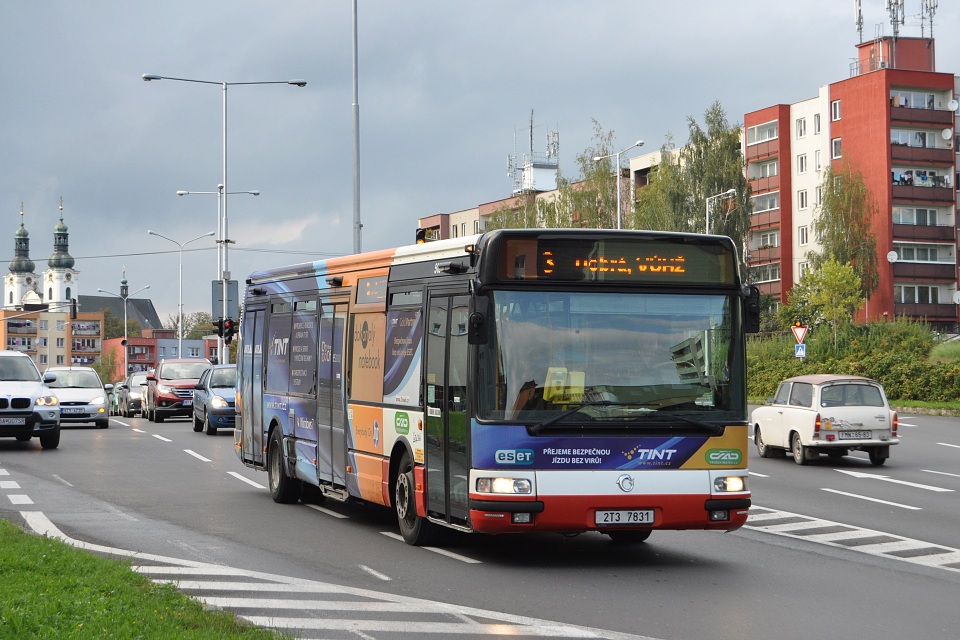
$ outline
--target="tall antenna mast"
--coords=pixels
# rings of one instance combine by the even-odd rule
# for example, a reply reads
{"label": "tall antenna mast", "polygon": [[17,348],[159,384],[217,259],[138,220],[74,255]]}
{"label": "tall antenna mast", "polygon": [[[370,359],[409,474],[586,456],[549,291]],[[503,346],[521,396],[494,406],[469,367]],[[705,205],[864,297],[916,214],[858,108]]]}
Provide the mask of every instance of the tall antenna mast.
{"label": "tall antenna mast", "polygon": [[863,42],[863,26],[862,3],[861,5],[862,0],[854,0],[855,2],[856,26],[858,31],[859,37],[859,43],[862,44]]}
{"label": "tall antenna mast", "polygon": [[930,28],[930,38],[932,39],[934,35],[933,31],[934,17],[938,4],[938,0],[923,0],[921,9],[923,13],[927,14],[929,16]]}
{"label": "tall antenna mast", "polygon": [[897,69],[896,50],[896,43],[899,32],[899,26],[904,24],[905,15],[904,0],[886,0],[886,8],[889,13],[893,31],[892,40],[892,67]]}

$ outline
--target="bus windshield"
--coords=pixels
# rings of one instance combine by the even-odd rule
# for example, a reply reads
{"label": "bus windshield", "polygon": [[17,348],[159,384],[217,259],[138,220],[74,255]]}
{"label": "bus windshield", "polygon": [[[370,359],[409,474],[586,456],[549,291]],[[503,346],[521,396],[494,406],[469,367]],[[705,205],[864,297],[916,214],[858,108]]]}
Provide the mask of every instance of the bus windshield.
{"label": "bus windshield", "polygon": [[595,406],[599,410],[589,412],[594,420],[619,420],[681,414],[701,420],[742,420],[745,411],[741,372],[735,364],[744,345],[734,342],[734,312],[739,313],[739,303],[730,295],[711,294],[497,291],[491,293],[493,305],[491,338],[479,348],[478,416],[481,420],[532,423],[551,421],[581,405]]}

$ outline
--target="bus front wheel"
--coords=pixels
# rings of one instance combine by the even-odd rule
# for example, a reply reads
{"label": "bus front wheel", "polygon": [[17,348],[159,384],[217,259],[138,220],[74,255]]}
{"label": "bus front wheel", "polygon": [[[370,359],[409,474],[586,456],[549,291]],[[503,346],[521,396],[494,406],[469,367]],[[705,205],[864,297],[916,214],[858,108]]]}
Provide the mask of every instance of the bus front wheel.
{"label": "bus front wheel", "polygon": [[395,483],[394,505],[401,533],[406,543],[414,546],[418,546],[430,544],[434,537],[435,525],[416,514],[416,502],[414,472],[413,465],[409,452],[405,452],[401,458]]}
{"label": "bus front wheel", "polygon": [[269,485],[273,501],[278,503],[291,504],[299,500],[302,488],[301,482],[288,476],[284,469],[282,443],[279,426],[271,432],[268,450],[268,465],[267,465]]}

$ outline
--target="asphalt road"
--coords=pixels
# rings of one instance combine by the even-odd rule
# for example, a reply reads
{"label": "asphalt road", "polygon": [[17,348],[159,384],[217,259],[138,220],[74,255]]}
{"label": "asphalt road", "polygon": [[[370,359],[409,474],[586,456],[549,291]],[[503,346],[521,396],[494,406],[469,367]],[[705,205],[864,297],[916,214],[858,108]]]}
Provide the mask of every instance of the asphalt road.
{"label": "asphalt road", "polygon": [[[243,467],[235,457],[231,432],[213,437],[193,432],[189,422],[113,418],[110,429],[65,428],[59,450],[42,451],[38,443],[0,439],[0,517],[39,527],[48,522],[66,537],[113,551],[141,552],[133,561],[152,575],[177,581],[183,588],[259,622],[299,629],[302,637],[385,639],[423,637],[481,638],[504,633],[524,637],[777,638],[781,640],[838,637],[855,639],[960,638],[960,419],[901,415],[901,440],[884,467],[872,467],[865,456],[821,460],[801,468],[789,459],[750,459],[754,508],[748,526],[737,532],[655,532],[645,544],[620,547],[599,534],[514,537],[452,536],[441,549],[411,548],[399,540],[393,513],[380,507],[336,504],[277,505],[268,497],[265,474]],[[250,599],[225,597],[248,589]],[[295,603],[288,609],[271,607],[284,600]]]}

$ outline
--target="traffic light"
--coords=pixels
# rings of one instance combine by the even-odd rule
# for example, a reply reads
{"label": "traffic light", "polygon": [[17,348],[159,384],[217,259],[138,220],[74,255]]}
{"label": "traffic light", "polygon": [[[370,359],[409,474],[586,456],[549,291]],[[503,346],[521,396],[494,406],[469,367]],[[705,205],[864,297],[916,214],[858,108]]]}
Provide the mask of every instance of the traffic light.
{"label": "traffic light", "polygon": [[794,323],[794,326],[799,327],[800,327],[804,326],[803,319],[801,318],[797,318]]}
{"label": "traffic light", "polygon": [[224,337],[224,319],[218,319],[214,323],[218,337]]}
{"label": "traffic light", "polygon": [[70,319],[74,321],[77,317],[77,302],[76,298],[71,298],[70,309]]}
{"label": "traffic light", "polygon": [[225,344],[230,344],[235,333],[235,322],[231,319],[227,319],[222,321],[223,331],[223,338]]}
{"label": "traffic light", "polygon": [[422,244],[426,242],[426,229],[418,228],[416,231],[416,244]]}

